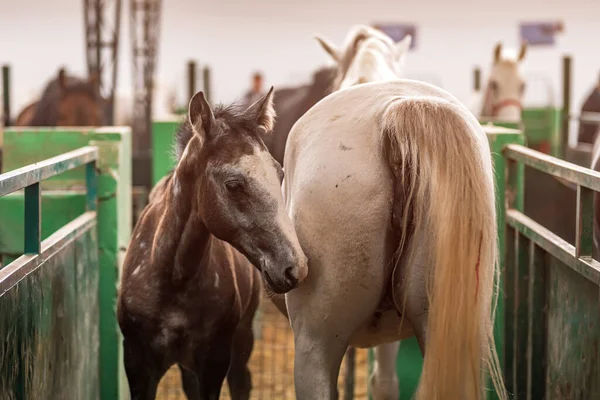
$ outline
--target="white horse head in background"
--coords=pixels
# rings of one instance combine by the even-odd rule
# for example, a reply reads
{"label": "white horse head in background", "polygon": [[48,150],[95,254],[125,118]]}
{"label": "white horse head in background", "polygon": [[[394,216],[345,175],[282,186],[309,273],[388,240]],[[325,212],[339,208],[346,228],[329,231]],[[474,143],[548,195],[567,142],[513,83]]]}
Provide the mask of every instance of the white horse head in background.
{"label": "white horse head in background", "polygon": [[525,89],[525,83],[521,69],[521,65],[526,55],[527,45],[523,43],[517,53],[504,50],[502,44],[498,43],[494,50],[494,57],[490,74],[483,97],[483,102],[480,117],[504,121],[513,121],[517,122],[521,120],[522,105]]}
{"label": "white horse head in background", "polygon": [[396,79],[401,75],[407,53],[413,40],[411,35],[405,36],[400,42],[396,43],[387,35],[379,30],[368,26],[358,25],[352,28],[347,36],[346,41],[341,50],[320,36],[315,38],[337,64],[339,69],[338,78],[335,85],[335,89],[339,89],[349,87],[355,84],[384,80]]}

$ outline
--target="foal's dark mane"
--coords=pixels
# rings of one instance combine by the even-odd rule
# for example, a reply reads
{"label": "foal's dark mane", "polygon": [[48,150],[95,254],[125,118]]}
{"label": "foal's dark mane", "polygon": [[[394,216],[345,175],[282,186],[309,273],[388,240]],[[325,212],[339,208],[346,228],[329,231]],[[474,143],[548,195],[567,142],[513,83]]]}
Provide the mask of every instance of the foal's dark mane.
{"label": "foal's dark mane", "polygon": [[61,96],[65,92],[68,94],[82,94],[91,98],[96,99],[95,87],[90,82],[78,78],[68,77],[66,88],[61,88],[58,77],[49,82],[42,93],[41,97],[35,108],[34,114],[30,123],[31,126],[57,126],[59,117],[58,110],[58,106]]}
{"label": "foal's dark mane", "polygon": [[[212,129],[217,136],[226,126],[229,131],[236,132],[255,132],[257,125],[256,120],[250,115],[244,114],[244,110],[241,105],[237,104],[231,105],[217,105],[213,111],[215,123]],[[176,134],[175,147],[175,160],[179,161],[185,148],[193,136],[193,130],[188,118],[180,126]]]}

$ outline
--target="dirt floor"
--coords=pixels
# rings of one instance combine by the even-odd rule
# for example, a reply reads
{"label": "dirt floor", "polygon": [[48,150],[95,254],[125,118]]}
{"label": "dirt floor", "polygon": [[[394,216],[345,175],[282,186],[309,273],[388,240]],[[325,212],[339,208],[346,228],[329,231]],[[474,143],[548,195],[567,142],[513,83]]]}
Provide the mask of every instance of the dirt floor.
{"label": "dirt floor", "polygon": [[[254,350],[250,362],[250,368],[252,373],[253,389],[251,395],[251,400],[295,400],[294,390],[293,371],[294,352],[292,332],[287,319],[280,314],[270,301],[265,300],[257,317],[255,330],[257,334]],[[164,400],[187,400],[181,388],[179,369],[175,365],[167,373],[160,382],[157,399]],[[364,400],[368,399],[367,388],[368,367],[367,362],[367,349],[356,349],[354,400]],[[343,388],[345,373],[345,362],[343,362],[338,385],[340,392],[340,399],[344,398]],[[225,383],[221,396],[222,400],[230,399],[227,388]]]}

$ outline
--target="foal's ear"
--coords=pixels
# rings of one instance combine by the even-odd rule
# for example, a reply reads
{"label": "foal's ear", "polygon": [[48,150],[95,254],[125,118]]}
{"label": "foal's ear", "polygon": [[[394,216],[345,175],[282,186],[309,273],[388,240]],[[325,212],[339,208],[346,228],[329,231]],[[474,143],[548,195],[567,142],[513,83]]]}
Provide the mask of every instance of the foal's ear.
{"label": "foal's ear", "polygon": [[272,85],[268,93],[249,107],[244,113],[251,116],[256,122],[259,135],[264,135],[272,131],[274,124],[276,114],[273,105],[274,89]]}
{"label": "foal's ear", "polygon": [[339,62],[341,59],[341,53],[337,48],[337,47],[327,40],[317,35],[316,34],[315,38],[324,50],[332,57],[334,61]]}
{"label": "foal's ear", "polygon": [[494,63],[496,63],[500,60],[502,52],[502,45],[501,43],[497,43],[494,50]]}
{"label": "foal's ear", "polygon": [[209,135],[214,124],[214,116],[212,110],[205,98],[202,90],[194,95],[190,101],[188,109],[188,118],[193,130],[193,132],[203,138],[205,138]]}
{"label": "foal's ear", "polygon": [[518,57],[518,61],[521,62],[525,57],[527,50],[527,42],[522,42],[519,53]]}

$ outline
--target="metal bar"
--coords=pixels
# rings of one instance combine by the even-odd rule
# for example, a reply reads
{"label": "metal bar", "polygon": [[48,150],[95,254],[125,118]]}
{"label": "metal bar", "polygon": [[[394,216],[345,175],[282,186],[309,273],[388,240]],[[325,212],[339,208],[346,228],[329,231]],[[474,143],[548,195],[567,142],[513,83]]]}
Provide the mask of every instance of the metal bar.
{"label": "metal bar", "polygon": [[573,120],[586,123],[592,123],[592,124],[596,123],[600,124],[600,113],[598,112],[583,112],[580,114],[570,114],[569,117],[570,120]]}
{"label": "metal bar", "polygon": [[76,150],[30,165],[0,175],[0,197],[5,195],[27,187],[43,180],[57,175],[85,164],[98,159],[98,151],[96,147],[91,146],[87,146]]}
{"label": "metal bar", "polygon": [[474,76],[473,74],[474,82],[474,91],[478,92],[479,91],[481,90],[481,70],[479,67],[475,67],[477,68],[474,68]]}
{"label": "metal bar", "polygon": [[593,236],[594,214],[594,192],[587,188],[578,185],[577,190],[577,204],[576,237],[576,257],[592,257],[593,247]]}
{"label": "metal bar", "polygon": [[41,196],[40,183],[37,182],[30,185],[25,188],[24,207],[24,254],[37,254],[40,252],[41,236]]}
{"label": "metal bar", "polygon": [[517,161],[546,173],[555,176],[596,191],[600,191],[600,173],[559,159],[520,145],[508,145],[503,150],[506,157]]}
{"label": "metal bar", "polygon": [[595,284],[600,286],[600,263],[590,257],[577,258],[575,247],[552,232],[517,210],[511,209],[506,212],[507,223],[512,227],[534,242],[540,247],[546,251],[579,274]]}
{"label": "metal bar", "polygon": [[529,291],[529,271],[528,254],[531,241],[519,231],[515,234],[516,258],[516,268],[514,278],[515,291],[514,310],[515,342],[513,348],[513,365],[514,399],[525,399],[527,395],[527,371],[528,367],[527,352],[528,336],[529,338],[528,321],[529,307],[528,303]]}
{"label": "metal bar", "polygon": [[212,98],[211,89],[211,72],[209,67],[205,66],[203,69],[203,89],[206,100],[210,103]]}
{"label": "metal bar", "polygon": [[3,295],[44,262],[85,232],[96,226],[96,212],[86,212],[56,231],[41,243],[41,250],[39,254],[31,255],[23,255],[0,270],[0,297]]}
{"label": "metal bar", "polygon": [[527,355],[528,361],[527,380],[527,400],[545,399],[546,379],[546,342],[547,322],[546,261],[547,253],[532,241],[530,241],[529,286],[529,297],[528,301],[529,305],[529,330]]}
{"label": "metal bar", "polygon": [[505,263],[503,272],[505,289],[503,295],[505,303],[504,345],[504,357],[503,361],[504,369],[504,375],[506,388],[509,393],[515,393],[515,381],[514,377],[516,372],[515,363],[516,326],[515,322],[516,318],[516,298],[515,281],[517,264],[516,239],[517,231],[509,226],[506,226],[506,238],[505,242],[506,248]]}
{"label": "metal bar", "polygon": [[97,207],[97,183],[96,166],[96,162],[92,161],[86,165],[86,207],[87,211],[96,211]]}
{"label": "metal bar", "polygon": [[11,125],[11,120],[10,115],[11,111],[10,106],[10,67],[7,65],[3,65],[2,68],[3,97],[3,120],[4,118],[3,124],[7,127]]}
{"label": "metal bar", "polygon": [[571,72],[572,60],[570,56],[563,56],[563,100],[562,123],[562,127],[560,135],[560,148],[563,155],[567,148],[569,137],[569,116],[571,105]]}
{"label": "metal bar", "polygon": [[192,60],[191,59],[188,63],[188,95],[189,93],[188,101],[195,95],[196,91],[196,62]]}

